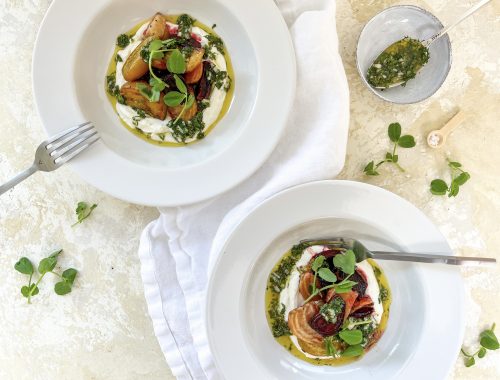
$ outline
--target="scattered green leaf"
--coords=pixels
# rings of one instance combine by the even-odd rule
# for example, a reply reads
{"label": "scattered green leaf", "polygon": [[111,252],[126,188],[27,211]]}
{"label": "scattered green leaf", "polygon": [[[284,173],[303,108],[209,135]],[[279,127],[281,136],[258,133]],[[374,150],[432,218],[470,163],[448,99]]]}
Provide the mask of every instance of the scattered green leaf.
{"label": "scattered green leaf", "polygon": [[319,277],[326,281],[333,283],[337,282],[337,278],[335,274],[328,268],[320,268],[318,271],[318,273]]}
{"label": "scattered green leaf", "polygon": [[363,335],[361,331],[357,330],[353,329],[355,330],[343,330],[339,332],[339,337],[345,342],[351,346],[357,345],[361,343],[363,339]]}
{"label": "scattered green leaf", "polygon": [[354,357],[362,355],[364,351],[362,346],[359,344],[356,345],[348,346],[344,351],[342,354],[343,357]]}
{"label": "scattered green leaf", "polygon": [[22,274],[31,275],[33,274],[34,270],[33,266],[31,262],[28,258],[24,257],[23,257],[19,259],[19,260],[14,266],[15,269]]}
{"label": "scattered green leaf", "polygon": [[[500,348],[498,340],[494,332],[495,327],[495,323],[493,323],[492,327],[481,332],[479,336],[480,342],[481,347],[475,353],[471,354],[465,351],[463,347],[461,348],[461,352],[464,356],[464,363],[466,367],[472,367],[475,363],[475,357],[482,358],[487,354],[487,350],[496,350]],[[458,168],[462,166],[460,164],[457,166],[455,165],[454,167]]]}
{"label": "scattered green leaf", "polygon": [[75,211],[77,216],[77,222],[72,225],[72,227],[80,223],[84,220],[89,217],[92,212],[97,206],[97,204],[92,204],[91,207],[88,203],[84,202],[78,202],[77,206]]}
{"label": "scattered green leaf", "polygon": [[186,66],[185,59],[182,53],[178,49],[174,49],[171,54],[168,60],[167,61],[167,68],[171,73],[178,74],[182,74],[186,71]]}
{"label": "scattered green leaf", "polygon": [[464,185],[470,178],[470,174],[466,172],[462,169],[462,164],[454,161],[449,161],[448,165],[451,171],[451,175],[452,179],[449,186],[444,180],[440,179],[435,179],[431,181],[430,188],[430,192],[435,195],[440,195],[440,196],[448,194],[448,197],[454,197],[458,195],[460,190],[460,186]]}
{"label": "scattered green leaf", "polygon": [[352,250],[348,250],[343,253],[339,254],[338,254],[334,257],[333,262],[335,266],[336,267],[340,269],[345,273],[349,275],[353,274],[355,269],[356,262],[356,258],[354,253]]}

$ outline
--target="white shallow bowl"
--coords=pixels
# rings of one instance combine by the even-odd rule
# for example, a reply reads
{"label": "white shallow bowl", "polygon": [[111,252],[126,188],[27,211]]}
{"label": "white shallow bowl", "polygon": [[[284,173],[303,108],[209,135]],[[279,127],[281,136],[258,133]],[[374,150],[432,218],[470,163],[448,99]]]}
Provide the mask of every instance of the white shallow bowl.
{"label": "white shallow bowl", "polygon": [[[286,25],[274,3],[266,0],[247,1],[243,0],[71,0],[54,0],[42,24],[35,47],[33,65],[33,82],[35,99],[41,119],[50,136],[84,120],[93,121],[102,138],[100,142],[72,162],[73,169],[92,185],[114,196],[135,203],[157,206],[175,206],[197,202],[212,197],[232,188],[252,174],[264,161],[272,151],[280,138],[294,97],[296,74],[293,46]],[[235,92],[231,108],[224,118],[204,140],[185,147],[175,148],[154,146],[138,138],[123,127],[106,96],[104,82],[107,67],[113,53],[116,37],[139,22],[152,16],[157,11],[176,14],[188,13],[208,25],[217,24],[217,32],[224,40],[233,63]]]}
{"label": "white shallow bowl", "polygon": [[359,361],[340,367],[316,366],[302,361],[292,355],[275,341],[266,321],[264,296],[268,275],[281,256],[294,244],[303,239],[330,236],[356,237],[373,250],[395,250],[452,254],[447,242],[438,230],[421,212],[408,202],[385,190],[362,183],[346,181],[321,181],[298,186],[282,192],[261,204],[237,226],[222,249],[211,274],[206,305],[206,319],[209,342],[217,367],[226,379],[250,380],[281,379],[368,379],[443,380],[457,358],[464,333],[464,291],[461,277],[456,267],[377,261],[388,277],[393,297],[387,330],[376,346]]}
{"label": "white shallow bowl", "polygon": [[402,5],[387,8],[372,18],[364,27],[359,37],[357,49],[357,65],[359,73],[363,81],[371,91],[381,98],[392,103],[407,104],[420,102],[432,96],[443,84],[451,67],[452,57],[450,40],[448,34],[442,37],[431,45],[429,49],[430,55],[429,61],[419,72],[415,78],[407,82],[406,86],[400,86],[382,90],[373,88],[366,80],[366,73],[374,61],[382,51],[393,43],[407,36],[424,41],[439,31],[444,26],[437,18],[429,12],[416,6]]}

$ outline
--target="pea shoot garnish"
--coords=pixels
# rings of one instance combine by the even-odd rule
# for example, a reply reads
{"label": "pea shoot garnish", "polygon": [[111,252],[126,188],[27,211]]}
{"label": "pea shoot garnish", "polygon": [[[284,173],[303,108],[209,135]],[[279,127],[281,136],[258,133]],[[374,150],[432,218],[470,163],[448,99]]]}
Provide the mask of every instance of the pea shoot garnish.
{"label": "pea shoot garnish", "polygon": [[397,154],[397,147],[408,148],[413,148],[416,144],[414,137],[411,135],[405,135],[401,136],[402,130],[401,125],[396,122],[390,124],[388,128],[388,135],[392,143],[394,143],[392,152],[387,152],[384,160],[380,161],[376,165],[374,161],[372,161],[367,164],[363,170],[366,175],[372,176],[376,176],[380,174],[377,170],[380,166],[386,163],[391,163],[395,165],[400,171],[404,172],[405,170],[398,164],[399,158]]}
{"label": "pea shoot garnish", "polygon": [[83,220],[87,219],[95,208],[97,207],[97,204],[94,204],[90,205],[86,202],[78,202],[75,212],[77,216],[77,222],[76,222],[71,226],[73,227],[83,222]]}
{"label": "pea shoot garnish", "polygon": [[[56,276],[60,279],[54,286],[55,293],[59,295],[64,295],[70,293],[74,282],[78,272],[73,268],[69,268],[60,273],[54,271],[57,264],[58,256],[62,253],[62,249],[54,252],[40,261],[37,270],[35,268],[31,262],[27,257],[21,257],[18,262],[14,265],[15,270],[25,275],[29,276],[27,285],[21,286],[21,294],[27,299],[28,303],[31,303],[31,298],[39,293],[39,285],[47,273],[50,273]],[[34,275],[36,275],[36,271],[38,271],[38,279],[34,282]]]}
{"label": "pea shoot garnish", "polygon": [[449,161],[448,164],[451,172],[451,176],[452,180],[449,186],[444,180],[440,179],[436,179],[431,182],[430,186],[430,190],[432,194],[437,195],[444,195],[448,194],[448,197],[454,197],[458,195],[461,186],[465,184],[470,178],[470,174],[462,169],[462,165],[458,162],[453,161]]}
{"label": "pea shoot garnish", "polygon": [[488,350],[496,350],[500,348],[499,342],[494,332],[496,324],[494,322],[491,329],[487,329],[480,333],[479,340],[480,338],[480,348],[475,352],[472,355],[465,351],[463,347],[461,348],[461,352],[464,356],[464,363],[466,367],[472,367],[475,363],[475,357],[479,358],[483,358],[486,354]]}

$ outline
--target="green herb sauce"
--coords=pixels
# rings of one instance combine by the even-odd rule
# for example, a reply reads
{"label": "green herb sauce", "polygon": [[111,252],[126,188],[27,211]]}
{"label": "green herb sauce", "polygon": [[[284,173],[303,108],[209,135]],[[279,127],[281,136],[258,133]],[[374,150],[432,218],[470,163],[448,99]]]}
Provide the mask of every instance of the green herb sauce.
{"label": "green herb sauce", "polygon": [[394,43],[384,50],[377,58],[369,69],[367,75],[367,82],[374,87],[380,87],[387,88],[394,84],[401,83],[405,85],[408,80],[415,78],[417,72],[429,61],[429,50],[420,41],[409,37],[406,37]]}

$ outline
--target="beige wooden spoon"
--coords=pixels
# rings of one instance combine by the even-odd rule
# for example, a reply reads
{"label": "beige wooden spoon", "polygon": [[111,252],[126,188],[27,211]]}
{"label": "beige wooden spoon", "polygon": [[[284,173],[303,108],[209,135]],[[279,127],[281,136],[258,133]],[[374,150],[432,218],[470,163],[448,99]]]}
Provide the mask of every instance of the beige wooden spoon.
{"label": "beige wooden spoon", "polygon": [[459,111],[454,117],[445,124],[445,126],[440,129],[434,130],[429,133],[427,139],[428,145],[433,148],[439,148],[443,146],[446,142],[448,135],[466,119],[467,115],[463,112]]}

